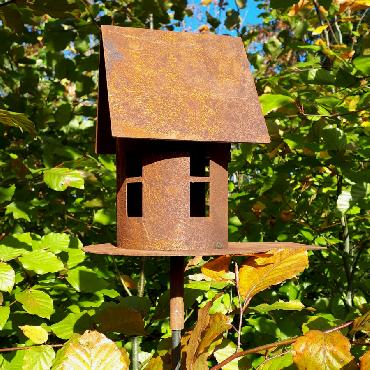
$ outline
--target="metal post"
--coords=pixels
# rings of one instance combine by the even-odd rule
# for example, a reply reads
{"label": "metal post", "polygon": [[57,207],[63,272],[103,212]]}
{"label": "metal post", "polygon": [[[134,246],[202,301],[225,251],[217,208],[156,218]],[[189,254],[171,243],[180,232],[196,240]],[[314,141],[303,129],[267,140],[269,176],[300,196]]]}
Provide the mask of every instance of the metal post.
{"label": "metal post", "polygon": [[180,370],[181,366],[181,331],[184,327],[184,257],[177,256],[175,257],[170,257],[170,325],[172,333],[172,347],[171,352],[172,370]]}

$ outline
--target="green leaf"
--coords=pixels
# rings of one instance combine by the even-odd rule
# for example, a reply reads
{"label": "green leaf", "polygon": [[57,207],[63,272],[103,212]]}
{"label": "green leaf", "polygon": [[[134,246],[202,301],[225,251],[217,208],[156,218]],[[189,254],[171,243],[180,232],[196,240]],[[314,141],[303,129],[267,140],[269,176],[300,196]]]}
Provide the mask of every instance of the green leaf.
{"label": "green leaf", "polygon": [[57,272],[63,270],[64,266],[62,262],[52,253],[48,251],[42,250],[34,250],[36,251],[28,252],[24,253],[19,259],[23,267],[27,270],[35,271],[38,274],[44,274],[52,272]]}
{"label": "green leaf", "polygon": [[[224,341],[220,345],[216,347],[216,349],[213,354],[216,359],[217,363],[220,363],[232,355],[237,351],[237,345],[231,341],[229,340],[222,340]],[[239,359],[235,359],[222,367],[223,370],[238,370],[240,369],[239,365],[240,357]]]}
{"label": "green leaf", "polygon": [[18,235],[13,235],[15,236],[8,236],[4,238],[4,239],[0,241],[0,260],[4,261],[8,261],[18,257],[19,256],[31,249],[29,245],[15,237]]}
{"label": "green leaf", "polygon": [[53,301],[51,297],[46,293],[42,291],[34,289],[29,289],[15,294],[15,299],[22,304],[25,311],[31,314],[34,314],[40,317],[49,319],[54,310],[53,305]]}
{"label": "green leaf", "polygon": [[44,182],[52,189],[58,191],[63,191],[69,187],[80,189],[84,189],[84,179],[80,171],[67,168],[61,168],[57,167],[44,171]]}
{"label": "green leaf", "polygon": [[46,370],[50,369],[53,363],[55,356],[55,352],[51,346],[44,345],[42,346],[35,346],[32,348],[25,351],[22,370]]}
{"label": "green leaf", "polygon": [[6,263],[0,262],[0,291],[5,291],[10,292],[13,288],[15,281],[15,273],[12,267]]}
{"label": "green leaf", "polygon": [[258,366],[258,370],[275,370],[292,369],[293,362],[293,358],[292,353],[287,353],[282,356],[277,356],[270,359],[266,359],[262,364]]}
{"label": "green leaf", "polygon": [[43,236],[40,243],[40,248],[44,248],[47,249],[52,252],[57,254],[64,250],[68,250],[69,245],[70,241],[70,238],[68,234],[60,233],[50,233],[48,234]]}
{"label": "green leaf", "polygon": [[288,105],[290,106],[294,105],[294,101],[291,97],[279,94],[264,94],[259,97],[259,98],[262,108],[263,114],[266,115],[272,111],[276,110],[280,108]]}
{"label": "green leaf", "polygon": [[253,307],[250,308],[250,309],[261,313],[265,313],[276,310],[295,310],[300,311],[306,307],[300,302],[301,301],[295,300],[286,302],[282,301],[278,300],[280,301],[275,302],[272,304],[261,304],[257,306]]}
{"label": "green leaf", "polygon": [[[54,324],[50,327],[53,333],[58,337],[62,339],[69,339],[71,338],[73,334],[77,332],[76,323],[81,320],[82,316],[87,316],[84,318],[90,318],[87,314],[83,312],[78,312],[80,313],[69,313],[65,318],[58,322]],[[85,325],[85,329],[89,325]]]}
{"label": "green leaf", "polygon": [[85,252],[81,249],[74,249],[70,248],[68,251],[68,254],[67,267],[70,269],[76,266],[85,260]]}
{"label": "green leaf", "polygon": [[32,342],[36,344],[41,344],[45,343],[48,339],[48,333],[44,328],[40,326],[35,326],[25,325],[19,327],[27,338],[31,339]]}
{"label": "green leaf", "polygon": [[34,125],[24,114],[15,112],[8,111],[1,109],[0,110],[0,122],[7,126],[19,128],[22,132],[25,131],[29,132],[31,135],[35,136],[37,133],[35,129]]}
{"label": "green leaf", "polygon": [[365,76],[369,76],[370,74],[370,57],[368,56],[362,56],[355,58],[353,61],[353,63],[358,70],[362,72]]}
{"label": "green leaf", "polygon": [[14,184],[9,187],[0,187],[0,203],[6,202],[11,200],[14,194],[16,188]]}
{"label": "green leaf", "polygon": [[93,293],[100,290],[105,288],[108,286],[108,282],[98,276],[96,272],[86,267],[82,266],[69,270],[67,280],[77,292],[88,292]]}
{"label": "green leaf", "polygon": [[112,224],[116,222],[116,211],[111,209],[100,209],[94,213],[94,223],[99,223],[103,225],[107,225]]}
{"label": "green leaf", "polygon": [[2,330],[7,321],[9,317],[10,311],[10,307],[8,306],[0,306],[0,330]]}
{"label": "green leaf", "polygon": [[13,202],[6,206],[6,210],[5,214],[12,214],[14,219],[23,219],[29,222],[31,221],[28,212],[28,207],[26,203],[19,201],[15,201],[17,202]]}

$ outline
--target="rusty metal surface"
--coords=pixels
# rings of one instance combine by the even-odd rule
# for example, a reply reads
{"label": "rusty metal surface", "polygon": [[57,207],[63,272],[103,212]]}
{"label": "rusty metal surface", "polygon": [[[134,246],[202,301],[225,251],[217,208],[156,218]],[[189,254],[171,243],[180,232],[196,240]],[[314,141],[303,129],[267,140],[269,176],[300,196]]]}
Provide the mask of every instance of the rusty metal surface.
{"label": "rusty metal surface", "polygon": [[[228,191],[228,181],[227,164],[229,157],[229,144],[216,143],[210,144],[205,144],[186,142],[163,142],[143,140],[129,140],[119,139],[117,147],[117,240],[118,248],[132,250],[134,255],[136,250],[153,251],[167,251],[169,256],[173,252],[193,250],[194,254],[206,247],[217,248],[223,248],[227,247],[228,237],[227,221],[228,215],[227,203]],[[195,182],[209,183],[209,207],[210,213],[208,217],[190,217],[190,184]],[[128,185],[134,183],[142,183],[142,217],[129,217],[127,207],[127,199],[131,196],[127,194]],[[209,157],[209,176],[190,176],[190,157],[200,152],[205,156]],[[128,177],[127,162],[137,155],[142,157],[142,176]]]}
{"label": "rusty metal surface", "polygon": [[[102,41],[104,51],[100,71],[98,134],[98,142],[97,149],[106,152],[104,141],[109,141],[109,123],[114,137],[223,142],[253,142],[266,143],[270,140],[241,38],[208,34],[199,34],[119,27],[115,26],[102,26]],[[107,91],[103,85],[106,72]],[[111,153],[115,150],[110,143]]]}
{"label": "rusty metal surface", "polygon": [[197,250],[177,250],[173,251],[165,250],[152,250],[131,249],[119,248],[109,243],[105,244],[91,245],[84,248],[85,252],[107,255],[128,256],[150,256],[154,257],[169,256],[201,256],[224,255],[241,255],[253,253],[260,253],[275,249],[299,249],[303,248],[309,250],[321,250],[326,248],[289,242],[288,243],[282,242],[229,242],[227,248],[221,249],[217,249],[205,246],[204,248]]}

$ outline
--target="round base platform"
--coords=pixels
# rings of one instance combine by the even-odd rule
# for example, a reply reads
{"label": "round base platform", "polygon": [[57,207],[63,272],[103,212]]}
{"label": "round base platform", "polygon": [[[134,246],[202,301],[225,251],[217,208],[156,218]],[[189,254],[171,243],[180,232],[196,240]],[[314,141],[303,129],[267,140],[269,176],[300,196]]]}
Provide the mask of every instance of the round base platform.
{"label": "round base platform", "polygon": [[225,255],[244,255],[265,252],[274,249],[296,249],[317,250],[326,249],[321,247],[289,242],[288,243],[280,242],[229,242],[227,248],[218,249],[212,248],[200,250],[144,250],[119,248],[109,243],[104,244],[90,245],[83,248],[85,252],[96,254],[123,256],[150,256],[154,257],[169,256],[202,256]]}

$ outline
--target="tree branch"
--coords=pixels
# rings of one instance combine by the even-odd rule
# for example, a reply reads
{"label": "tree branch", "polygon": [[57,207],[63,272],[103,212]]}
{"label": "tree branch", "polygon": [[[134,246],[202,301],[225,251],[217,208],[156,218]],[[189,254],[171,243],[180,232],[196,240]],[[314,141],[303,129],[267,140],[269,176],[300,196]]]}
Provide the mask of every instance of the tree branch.
{"label": "tree branch", "polygon": [[[213,366],[210,370],[216,370],[220,369],[227,364],[235,359],[249,354],[256,353],[270,349],[287,345],[294,343],[299,337],[296,337],[289,339],[268,344],[260,346],[250,349],[243,351],[237,352],[227,358],[223,361],[217,365]],[[327,330],[323,331],[325,333],[329,333],[340,330],[349,326],[353,324],[353,321],[349,321],[338,326]]]}
{"label": "tree branch", "polygon": [[43,346],[58,347],[62,347],[65,345],[63,344],[44,344],[42,345],[36,345],[30,346],[16,347],[4,348],[0,348],[0,352],[10,352],[14,351],[23,350],[31,349],[37,347]]}

